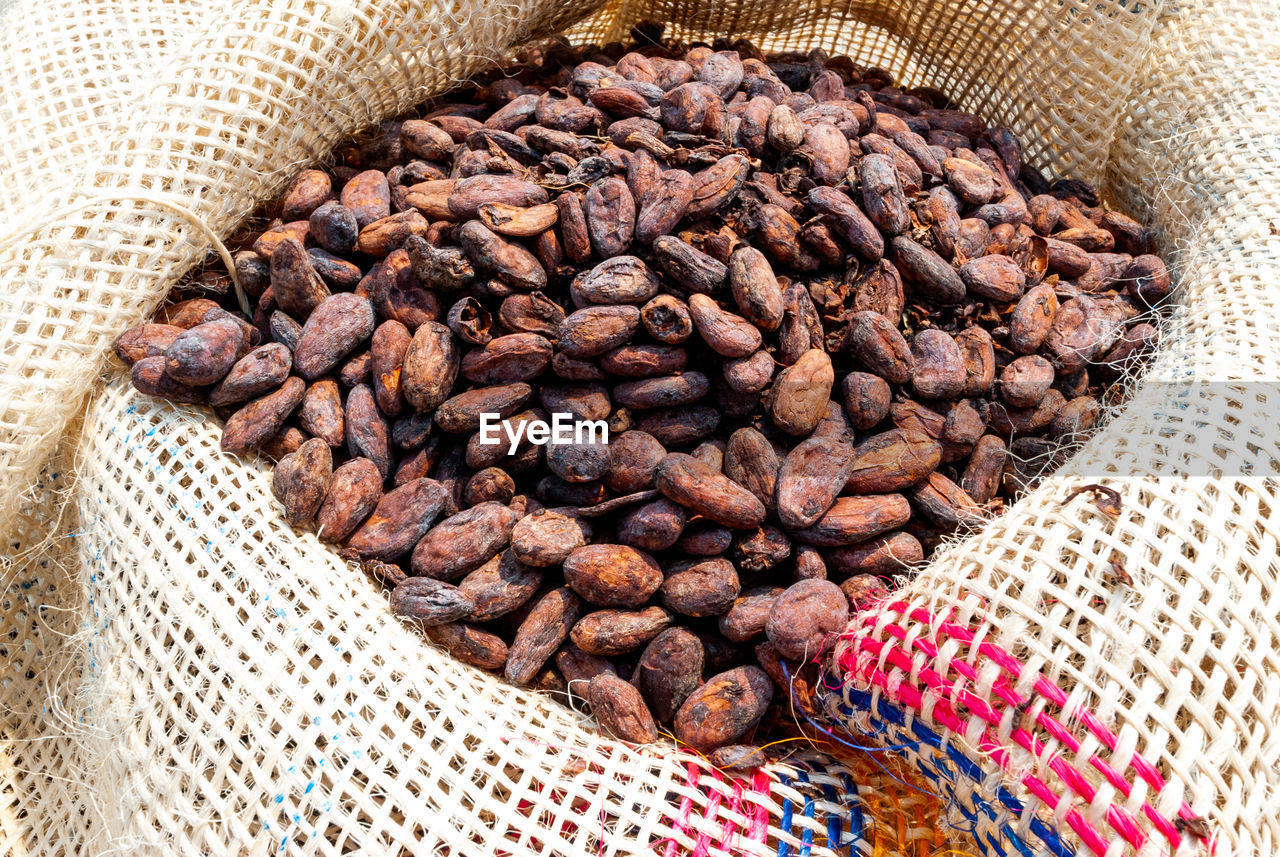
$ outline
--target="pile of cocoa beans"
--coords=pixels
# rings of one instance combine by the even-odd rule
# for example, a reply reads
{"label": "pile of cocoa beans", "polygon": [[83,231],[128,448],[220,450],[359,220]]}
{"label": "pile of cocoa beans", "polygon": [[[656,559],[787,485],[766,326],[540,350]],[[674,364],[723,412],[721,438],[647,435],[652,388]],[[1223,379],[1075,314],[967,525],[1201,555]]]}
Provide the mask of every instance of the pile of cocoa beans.
{"label": "pile of cocoa beans", "polygon": [[[1049,181],[1021,160],[1019,140],[928,89],[901,90],[885,72],[819,51],[766,55],[747,42],[685,46],[641,25],[631,46],[544,46],[338,151],[336,166],[303,171],[235,254],[235,276],[210,270],[195,282],[207,292],[172,304],[117,342],[138,390],[175,401],[208,404],[224,419],[223,450],[275,458],[273,489],[289,523],[314,530],[393,588],[390,606],[458,658],[522,685],[576,694],[610,732],[633,743],[656,740],[662,727],[725,766],[758,763],[752,733],[773,704],[789,703],[793,679],[819,663],[850,618],[946,536],[985,520],[1098,421],[1108,387],[1155,345],[1154,308],[1170,293],[1169,275],[1141,224],[1102,205],[1094,188],[1074,180]],[[539,444],[533,429],[556,414],[607,424],[608,436]],[[482,443],[484,414],[500,421],[500,444]]]}

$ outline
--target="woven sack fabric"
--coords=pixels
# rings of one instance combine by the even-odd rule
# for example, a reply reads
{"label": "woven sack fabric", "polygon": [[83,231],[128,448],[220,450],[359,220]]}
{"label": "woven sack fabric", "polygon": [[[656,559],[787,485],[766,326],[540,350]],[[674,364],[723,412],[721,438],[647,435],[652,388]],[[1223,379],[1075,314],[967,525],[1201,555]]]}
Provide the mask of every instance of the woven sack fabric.
{"label": "woven sack fabric", "polygon": [[[1272,854],[1276,840],[1278,662],[1274,459],[1259,456],[1274,435],[1278,320],[1267,287],[1280,267],[1280,144],[1267,122],[1280,104],[1280,14],[1267,2],[974,2],[612,3],[570,32],[577,38],[614,39],[641,18],[666,20],[677,35],[744,35],[776,47],[822,46],[955,93],[962,105],[1023,134],[1029,160],[1054,172],[1102,180],[1115,198],[1156,225],[1180,275],[1179,310],[1156,368],[1124,411],[1058,476],[976,537],[948,549],[891,603],[855,621],[837,653],[842,679],[823,700],[832,722],[906,758],[915,780],[879,751],[837,761],[807,752],[740,782],[670,748],[631,749],[594,735],[572,711],[452,662],[389,618],[383,594],[309,536],[292,532],[273,511],[262,465],[220,456],[211,420],[134,394],[104,358],[115,335],[137,321],[251,209],[345,136],[405,108],[511,46],[565,28],[592,11],[590,3],[74,3],[17,1],[1,10],[0,209],[0,529],[5,536],[0,839],[6,853],[338,854],[365,850],[469,854],[934,853],[944,830],[964,852],[1122,854],[1205,848],[1180,832],[1194,815],[1212,818],[1217,853]],[[1071,488],[1098,480],[1122,491],[1121,519],[1107,520]],[[1117,587],[1104,576],[1114,556],[1131,572],[1133,587]]]}

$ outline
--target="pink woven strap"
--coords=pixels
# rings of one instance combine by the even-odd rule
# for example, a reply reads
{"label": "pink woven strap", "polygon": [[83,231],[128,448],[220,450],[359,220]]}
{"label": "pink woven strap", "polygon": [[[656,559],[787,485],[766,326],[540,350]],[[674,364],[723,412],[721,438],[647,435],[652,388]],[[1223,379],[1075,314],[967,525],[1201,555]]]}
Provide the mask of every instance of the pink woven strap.
{"label": "pink woven strap", "polygon": [[[976,720],[983,723],[977,749],[1018,779],[1029,792],[1054,811],[1066,800],[1071,806],[1060,816],[1090,850],[1101,856],[1116,835],[1137,850],[1147,841],[1147,834],[1130,810],[1114,801],[1105,810],[1106,829],[1098,829],[1078,807],[1092,803],[1098,796],[1098,787],[1061,752],[1051,756],[1046,765],[1053,778],[1014,773],[1009,743],[1043,759],[1047,737],[1078,756],[1085,732],[1114,753],[1119,738],[1091,711],[1077,706],[1067,711],[1068,693],[1041,675],[1034,679],[1031,696],[1023,696],[1015,690],[1027,666],[1013,654],[986,639],[976,643],[974,630],[901,601],[885,602],[857,618],[868,630],[851,630],[838,662],[844,676],[880,689],[894,703],[921,713],[932,700],[931,720],[951,731],[964,736]],[[1108,758],[1090,753],[1085,762],[1126,799],[1132,795],[1134,781],[1142,780],[1156,795],[1167,785],[1155,766],[1135,752],[1120,770]],[[1139,812],[1175,851],[1183,840],[1175,820],[1163,816],[1146,800]],[[994,663],[1002,670],[986,698],[975,691],[984,663]],[[1012,711],[1014,727],[1006,739],[999,736],[1000,723]],[[961,644],[955,656],[942,654],[943,644],[949,641]],[[1188,822],[1196,816],[1184,801],[1177,815]],[[1053,717],[1047,707],[1051,705],[1066,717]],[[1028,717],[1036,729],[1024,728]],[[886,614],[897,618],[885,624]],[[917,659],[922,653],[928,660],[923,663]]]}
{"label": "pink woven strap", "polygon": [[[718,851],[732,853],[734,844],[744,837],[747,841],[764,842],[768,836],[769,811],[762,801],[743,801],[744,794],[749,791],[762,796],[769,794],[773,781],[763,769],[757,769],[749,781],[726,776],[714,769],[707,770],[691,762],[686,765],[686,785],[691,789],[696,789],[707,797],[707,803],[698,811],[702,818],[722,820],[719,831],[715,839],[705,830],[705,826],[692,823],[696,805],[692,797],[687,795],[682,799],[671,823],[675,830],[694,839],[694,848],[688,852],[692,857],[707,857],[713,845]],[[673,837],[651,844],[653,848],[662,847],[663,857],[674,857],[681,852],[679,844]],[[720,787],[706,788],[701,781],[709,776]],[[736,820],[742,816],[750,820],[744,829]],[[728,811],[721,814],[720,809],[726,802]],[[726,798],[725,785],[729,790]]]}

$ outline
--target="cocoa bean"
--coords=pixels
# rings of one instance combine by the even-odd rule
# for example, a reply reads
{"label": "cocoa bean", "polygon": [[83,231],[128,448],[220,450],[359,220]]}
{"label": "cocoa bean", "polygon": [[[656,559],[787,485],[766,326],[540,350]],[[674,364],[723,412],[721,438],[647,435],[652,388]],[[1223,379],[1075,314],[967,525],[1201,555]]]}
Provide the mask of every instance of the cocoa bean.
{"label": "cocoa bean", "polygon": [[459,621],[429,626],[425,630],[428,639],[445,649],[451,656],[466,664],[488,670],[499,670],[503,668],[508,656],[508,646],[499,636]]}
{"label": "cocoa bean", "polygon": [[508,543],[516,518],[509,508],[499,502],[484,502],[447,518],[432,527],[416,545],[410,560],[414,575],[431,577],[442,580],[452,580],[482,566],[495,556]]}
{"label": "cocoa bean", "polygon": [[373,334],[376,322],[374,309],[369,300],[353,293],[340,293],[327,298],[309,315],[298,340],[293,359],[294,367],[303,378],[313,381],[330,372],[349,354]]}
{"label": "cocoa bean", "polygon": [[450,584],[430,578],[409,578],[396,586],[391,595],[391,608],[395,614],[412,620],[423,627],[452,623],[469,615],[474,606],[468,597]]}
{"label": "cocoa bean", "polygon": [[815,523],[831,506],[849,479],[854,463],[854,448],[846,443],[826,438],[813,437],[798,444],[784,459],[777,477],[777,514],[782,524],[789,529],[801,529]]}
{"label": "cocoa bean", "polygon": [[738,529],[750,529],[759,526],[765,515],[764,505],[744,488],[690,456],[682,453],[673,453],[667,455],[656,467],[654,473],[655,486],[667,497],[680,505],[727,527]]}
{"label": "cocoa bean", "polygon": [[[279,389],[255,400],[242,408],[228,418],[223,430],[221,450],[233,454],[243,454],[264,444],[280,431],[285,421],[300,404],[305,392],[305,382],[298,378],[289,378]],[[134,372],[148,361],[144,360],[135,365]]]}
{"label": "cocoa bean", "polygon": [[334,470],[330,488],[317,515],[317,535],[321,540],[334,543],[343,541],[371,515],[382,496],[382,477],[374,463],[364,458],[354,458]]}
{"label": "cocoa bean", "polygon": [[654,606],[639,611],[619,610],[602,610],[583,616],[573,627],[570,635],[575,645],[587,653],[609,657],[631,653],[645,645],[663,630],[671,626],[674,618],[664,609]]}
{"label": "cocoa bean", "polygon": [[457,584],[460,592],[471,600],[474,605],[470,615],[471,622],[488,622],[517,610],[534,596],[544,580],[544,574],[537,569],[520,562],[510,550],[493,556],[483,564],[471,571]]}
{"label": "cocoa bean", "polygon": [[512,530],[510,539],[512,552],[515,558],[526,565],[540,568],[558,565],[583,546],[591,534],[590,525],[584,520],[551,510],[541,510],[518,520]]}
{"label": "cocoa bean", "polygon": [[717,558],[700,562],[680,563],[672,567],[663,580],[659,591],[661,603],[669,609],[685,616],[698,617],[711,617],[723,615],[732,606],[740,591],[740,586],[736,569],[728,560]]}
{"label": "cocoa bean", "polygon": [[508,681],[518,685],[527,684],[538,672],[555,651],[567,638],[571,629],[584,613],[583,601],[566,586],[549,591],[536,602],[516,631],[514,639],[509,648],[504,674]]}
{"label": "cocoa bean", "polygon": [[314,519],[329,490],[333,474],[333,464],[331,450],[321,439],[313,438],[304,443],[295,451],[280,458],[273,473],[272,493],[284,508],[286,520],[295,526],[305,524]]}
{"label": "cocoa bean", "polygon": [[921,562],[924,556],[923,547],[917,539],[908,533],[899,531],[868,540],[858,544],[833,548],[826,554],[831,567],[839,575],[889,575],[901,573],[906,569]]}
{"label": "cocoa bean", "polygon": [[679,709],[673,722],[673,729],[678,739],[703,752],[737,741],[749,735],[764,715],[772,698],[772,684],[763,670],[745,665],[714,676],[688,696]]}
{"label": "cocoa bean", "polygon": [[771,644],[784,657],[803,662],[815,659],[834,642],[834,636],[844,630],[849,618],[849,604],[840,587],[826,580],[802,580],[789,587],[772,602],[766,626],[766,633]]}
{"label": "cocoa bean", "polygon": [[381,497],[371,515],[348,539],[347,544],[350,549],[362,557],[389,561],[397,559],[407,553],[428,531],[432,522],[444,504],[444,490],[440,483],[431,479],[419,479],[396,488]]}
{"label": "cocoa bean", "polygon": [[216,407],[244,401],[261,395],[277,388],[287,379],[292,365],[292,356],[286,347],[276,342],[255,349],[235,363],[231,369],[210,392],[209,403]]}
{"label": "cocoa bean", "polygon": [[661,723],[670,723],[685,700],[701,684],[705,657],[702,643],[697,636],[682,628],[671,628],[660,633],[647,645],[637,662],[633,677],[633,683],[648,704],[655,718]]}
{"label": "cocoa bean", "polygon": [[838,498],[828,511],[810,527],[793,532],[794,538],[807,544],[822,547],[832,547],[853,544],[902,526],[911,518],[911,509],[906,499],[897,493]]}

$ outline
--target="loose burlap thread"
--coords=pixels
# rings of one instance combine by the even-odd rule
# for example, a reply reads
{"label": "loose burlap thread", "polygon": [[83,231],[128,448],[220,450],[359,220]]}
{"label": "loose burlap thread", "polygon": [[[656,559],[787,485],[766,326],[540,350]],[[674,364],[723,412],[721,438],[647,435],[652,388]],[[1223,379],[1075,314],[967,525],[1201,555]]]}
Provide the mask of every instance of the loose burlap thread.
{"label": "loose burlap thread", "polygon": [[[999,764],[973,727],[949,737],[980,760],[991,782],[934,800],[877,768],[880,753],[839,765],[798,760],[744,790],[670,749],[636,751],[591,734],[574,712],[452,662],[387,617],[384,596],[310,537],[288,529],[272,508],[262,465],[219,455],[210,418],[134,395],[104,358],[115,335],[145,317],[211,246],[197,220],[223,236],[295,171],[362,127],[404,109],[511,46],[566,28],[597,4],[345,3],[18,3],[0,19],[3,66],[0,225],[0,529],[7,537],[0,843],[9,853],[339,853],[397,846],[411,853],[621,853],[657,849],[766,854],[786,843],[824,848],[825,818],[868,807],[859,853],[924,853],[937,846],[932,809],[990,799],[996,781],[1016,787],[1063,749]],[[1274,464],[1243,477],[1278,403],[1266,390],[1280,362],[1273,282],[1280,280],[1280,142],[1268,122],[1280,103],[1280,13],[1266,2],[1043,2],[647,3],[610,3],[572,33],[614,39],[640,18],[665,19],[680,36],[743,35],[781,47],[822,46],[953,92],[963,105],[1024,136],[1028,160],[1057,173],[1102,180],[1111,196],[1155,225],[1179,275],[1178,312],[1153,374],[1126,409],[1058,475],[974,538],[948,548],[900,595],[903,603],[959,622],[1019,656],[1124,737],[1123,749],[1156,764],[1169,787],[1139,796],[1172,818],[1181,803],[1214,821],[1219,853],[1272,854],[1277,838],[1275,719],[1280,703]],[[875,690],[866,653],[896,628],[923,640],[935,629],[887,609],[856,625],[841,649],[852,687]],[[1061,503],[1073,486],[1103,480],[1123,493],[1121,520],[1102,519],[1084,497]],[[829,707],[853,729],[872,726],[877,714],[832,693]],[[1117,554],[1135,579],[1131,588],[1104,586],[1098,572]],[[956,654],[950,649],[896,674],[883,664],[895,689]],[[1082,812],[1101,830],[1114,795],[1102,792]],[[1218,383],[1170,403],[1172,385],[1189,377]],[[1094,747],[1071,758],[1083,778],[1097,783]],[[984,821],[977,843],[1007,835]],[[917,720],[946,732],[929,707]],[[1173,847],[1154,835],[1143,854]],[[815,801],[802,777],[826,786]],[[952,810],[942,827],[963,830]]]}

